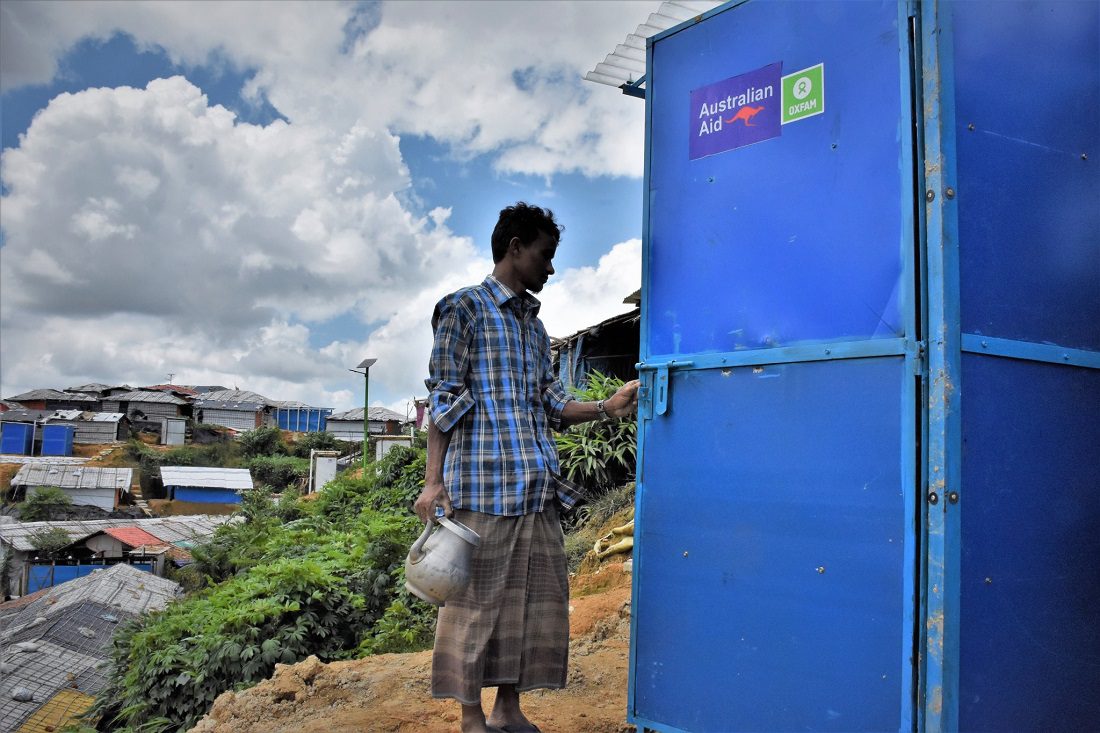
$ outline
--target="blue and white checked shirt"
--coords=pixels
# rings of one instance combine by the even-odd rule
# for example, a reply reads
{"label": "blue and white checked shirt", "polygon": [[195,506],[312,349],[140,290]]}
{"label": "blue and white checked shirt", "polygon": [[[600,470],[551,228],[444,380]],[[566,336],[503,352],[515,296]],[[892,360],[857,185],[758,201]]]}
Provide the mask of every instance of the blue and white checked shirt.
{"label": "blue and white checked shirt", "polygon": [[429,365],[428,391],[431,417],[440,431],[452,433],[443,467],[443,480],[454,507],[491,514],[513,516],[542,511],[557,497],[565,507],[572,507],[580,496],[576,487],[559,476],[559,462],[551,427],[559,428],[563,408],[571,398],[551,371],[549,336],[537,316],[541,303],[528,293],[518,296],[491,274],[479,285],[460,290],[442,299],[436,306],[432,322],[435,338]]}

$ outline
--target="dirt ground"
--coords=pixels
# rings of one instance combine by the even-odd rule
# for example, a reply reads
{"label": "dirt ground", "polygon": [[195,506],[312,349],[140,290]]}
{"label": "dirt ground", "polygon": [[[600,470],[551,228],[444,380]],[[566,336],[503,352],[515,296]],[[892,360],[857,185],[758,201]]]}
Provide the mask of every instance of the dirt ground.
{"label": "dirt ground", "polygon": [[[417,653],[381,655],[356,661],[322,664],[314,656],[294,665],[278,665],[272,678],[244,692],[223,694],[191,733],[450,733],[459,730],[459,706],[456,702],[431,699],[429,691],[431,651]],[[571,630],[569,683],[563,691],[533,691],[523,695],[524,712],[546,733],[624,733],[635,729],[625,722],[629,636],[630,576],[619,561],[607,561],[595,572],[574,577],[570,612]],[[486,690],[482,706],[491,710],[494,691]]]}

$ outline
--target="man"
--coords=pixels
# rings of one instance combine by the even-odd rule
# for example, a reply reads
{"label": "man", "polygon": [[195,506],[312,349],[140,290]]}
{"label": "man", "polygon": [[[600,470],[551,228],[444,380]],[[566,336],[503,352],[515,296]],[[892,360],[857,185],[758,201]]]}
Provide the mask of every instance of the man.
{"label": "man", "polygon": [[[578,496],[560,476],[552,429],[584,421],[628,416],[635,410],[638,381],[629,382],[606,401],[581,403],[569,395],[551,372],[548,335],[537,315],[540,303],[531,293],[539,293],[554,270],[552,263],[562,231],[550,211],[521,202],[502,210],[491,239],[495,269],[480,285],[460,290],[440,300],[433,315],[434,345],[430,361],[428,449],[425,486],[414,507],[424,522],[439,508],[480,535],[467,590],[440,609],[433,660],[432,696],[456,699],[462,706],[462,733],[538,732],[521,710],[519,693],[530,689],[563,687],[566,683],[568,644],[568,576],[557,506],[572,507]],[[482,687],[498,687],[495,704],[487,720],[481,705]]]}

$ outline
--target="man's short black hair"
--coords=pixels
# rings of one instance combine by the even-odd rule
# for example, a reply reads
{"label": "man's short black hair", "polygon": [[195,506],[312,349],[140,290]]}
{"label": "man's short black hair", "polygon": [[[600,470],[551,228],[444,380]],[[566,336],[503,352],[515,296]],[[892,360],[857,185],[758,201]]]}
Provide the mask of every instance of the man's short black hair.
{"label": "man's short black hair", "polygon": [[544,232],[554,240],[555,244],[559,242],[564,227],[556,222],[552,210],[533,206],[521,201],[505,208],[501,211],[492,235],[491,241],[494,263],[498,263],[504,259],[509,243],[513,237],[518,237],[523,244],[527,245],[534,241],[540,232]]}

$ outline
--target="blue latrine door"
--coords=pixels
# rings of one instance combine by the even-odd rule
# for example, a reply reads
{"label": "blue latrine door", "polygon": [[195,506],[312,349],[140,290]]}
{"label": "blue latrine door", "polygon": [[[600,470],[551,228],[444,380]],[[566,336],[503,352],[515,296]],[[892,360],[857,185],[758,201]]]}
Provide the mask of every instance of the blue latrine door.
{"label": "blue latrine door", "polygon": [[629,718],[641,727],[664,731],[908,731],[914,719],[919,567],[917,549],[921,443],[918,250],[909,18],[899,4],[747,2],[657,37],[650,43],[647,85],[647,173],[641,370],[646,390],[641,409]]}

